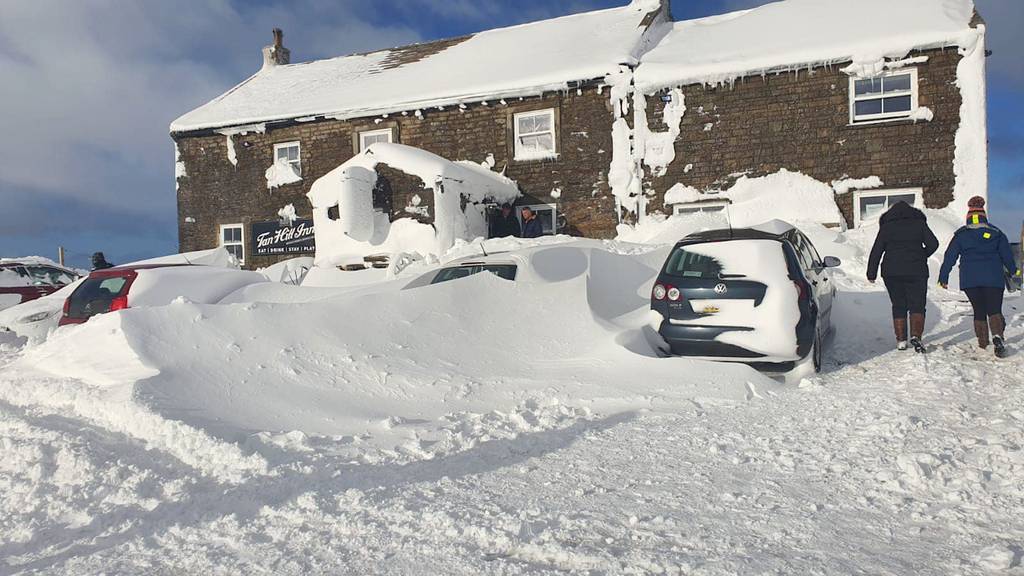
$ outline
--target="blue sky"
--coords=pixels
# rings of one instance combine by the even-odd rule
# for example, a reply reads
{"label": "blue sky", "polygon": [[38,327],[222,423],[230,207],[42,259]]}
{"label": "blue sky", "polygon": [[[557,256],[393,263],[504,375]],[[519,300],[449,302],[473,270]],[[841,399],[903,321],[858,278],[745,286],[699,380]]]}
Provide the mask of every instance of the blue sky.
{"label": "blue sky", "polygon": [[[627,0],[343,0],[135,0],[127,3],[116,0],[1,0],[0,17],[0,103],[0,206],[7,218],[0,230],[0,255],[55,255],[58,244],[66,246],[73,264],[84,265],[90,252],[101,249],[118,262],[177,251],[172,145],[167,128],[174,118],[214,97],[257,70],[261,63],[260,48],[268,42],[271,27],[282,27],[295,62],[443,37],[582,11],[625,4]],[[1024,99],[1024,40],[1018,31],[1024,26],[1024,0],[975,0],[989,24],[989,104],[991,200],[993,220],[1015,237],[1024,216],[1024,118],[1019,109]],[[766,0],[675,0],[672,8],[677,19],[701,16],[763,4]]]}

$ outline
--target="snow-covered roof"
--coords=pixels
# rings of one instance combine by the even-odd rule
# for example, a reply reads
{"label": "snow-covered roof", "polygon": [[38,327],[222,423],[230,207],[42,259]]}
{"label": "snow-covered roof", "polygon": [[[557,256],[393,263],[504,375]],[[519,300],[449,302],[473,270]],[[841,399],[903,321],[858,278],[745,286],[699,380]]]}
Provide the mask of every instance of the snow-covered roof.
{"label": "snow-covered roof", "polygon": [[856,64],[871,65],[885,58],[902,58],[911,50],[955,45],[969,29],[974,13],[974,2],[969,0],[785,0],[749,10],[694,20],[676,22],[657,46],[645,54],[635,76],[636,87],[646,93],[669,87],[695,83],[717,84],[731,81],[739,77],[812,65],[852,61]]}
{"label": "snow-covered roof", "polygon": [[603,78],[622,64],[636,64],[644,48],[654,41],[647,32],[657,19],[647,17],[660,8],[660,0],[633,0],[630,5],[482,32],[471,36],[406,47],[297,64],[268,66],[223,95],[175,120],[170,128],[173,133],[316,116],[350,118],[492,99],[519,97],[567,88],[570,82]]}

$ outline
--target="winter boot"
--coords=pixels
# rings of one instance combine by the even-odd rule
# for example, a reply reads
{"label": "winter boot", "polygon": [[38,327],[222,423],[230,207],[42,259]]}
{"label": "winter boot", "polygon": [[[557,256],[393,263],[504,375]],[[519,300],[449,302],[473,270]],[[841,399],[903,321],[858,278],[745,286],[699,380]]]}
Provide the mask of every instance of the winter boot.
{"label": "winter boot", "polygon": [[987,349],[990,343],[989,338],[989,326],[987,322],[975,320],[974,325],[975,332],[978,340],[978,344],[981,349]]}
{"label": "winter boot", "polygon": [[897,350],[907,350],[907,331],[908,325],[907,320],[904,316],[903,318],[894,318],[893,320],[894,330],[897,341]]}
{"label": "winter boot", "polygon": [[1005,324],[1005,318],[1001,315],[989,316],[989,324],[991,328],[993,342],[995,350],[995,355],[999,358],[1005,358],[1007,355],[1004,338]]}
{"label": "winter boot", "polygon": [[917,353],[923,353],[927,351],[922,341],[923,334],[925,327],[925,315],[921,313],[912,313],[910,316],[910,331],[911,335],[910,342]]}

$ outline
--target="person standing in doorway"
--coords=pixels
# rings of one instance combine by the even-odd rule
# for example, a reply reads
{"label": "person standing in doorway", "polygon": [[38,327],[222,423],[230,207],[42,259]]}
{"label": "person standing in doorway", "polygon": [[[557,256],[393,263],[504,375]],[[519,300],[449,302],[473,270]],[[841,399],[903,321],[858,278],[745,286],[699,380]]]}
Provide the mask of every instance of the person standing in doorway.
{"label": "person standing in doorway", "polygon": [[541,223],[537,218],[536,213],[530,207],[524,207],[521,212],[523,224],[522,225],[522,238],[538,238],[544,235],[543,229]]}
{"label": "person standing in doorway", "polygon": [[907,350],[908,326],[911,344],[918,353],[926,352],[922,341],[925,325],[929,271],[927,259],[939,249],[939,242],[929,227],[925,213],[900,200],[880,218],[880,228],[870,254],[867,271],[867,278],[872,284],[876,281],[880,263],[882,278],[891,299],[894,329],[898,350]]}
{"label": "person standing in doorway", "polygon": [[501,206],[500,211],[494,214],[491,224],[491,238],[519,237],[521,234],[521,228],[510,204],[506,203]]}
{"label": "person standing in doorway", "polygon": [[968,204],[967,224],[955,233],[946,251],[939,278],[939,284],[946,289],[953,266],[959,261],[960,273],[960,289],[965,292],[972,304],[976,337],[980,348],[987,349],[990,343],[994,344],[996,356],[1001,358],[1007,355],[1004,332],[1006,323],[1002,311],[1002,307],[1007,275],[1012,278],[1020,274],[1006,235],[993,225],[988,222],[984,197],[973,197]]}

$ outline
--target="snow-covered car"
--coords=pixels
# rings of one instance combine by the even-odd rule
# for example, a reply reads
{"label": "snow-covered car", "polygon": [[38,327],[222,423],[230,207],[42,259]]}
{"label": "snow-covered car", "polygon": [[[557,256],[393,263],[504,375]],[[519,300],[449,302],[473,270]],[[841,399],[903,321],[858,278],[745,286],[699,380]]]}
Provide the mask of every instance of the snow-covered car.
{"label": "snow-covered car", "polygon": [[511,281],[521,278],[528,265],[529,256],[523,253],[493,253],[493,254],[465,257],[448,263],[438,268],[423,274],[410,282],[404,289],[409,289],[452,281],[484,272],[489,272],[504,280]]}
{"label": "snow-covered car", "polygon": [[2,260],[0,264],[0,311],[53,293],[78,279],[80,275],[74,271],[46,261],[26,260]]}
{"label": "snow-covered car", "polygon": [[245,286],[268,281],[267,277],[260,273],[227,268],[181,264],[148,264],[142,265],[117,267],[93,272],[65,299],[59,325],[79,324],[96,315],[136,307],[161,306],[180,298],[196,303],[215,304],[233,292]]}
{"label": "snow-covered car", "polygon": [[792,225],[778,220],[753,228],[716,230],[693,234],[678,242],[669,255],[652,289],[651,307],[663,317],[658,331],[673,354],[707,359],[746,362],[766,371],[788,372],[798,368],[820,370],[823,344],[831,329],[831,316],[836,290],[830,269],[841,264],[837,258],[820,256],[810,240]]}

